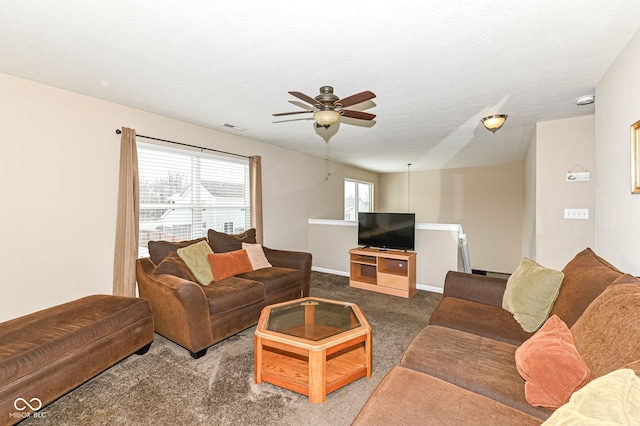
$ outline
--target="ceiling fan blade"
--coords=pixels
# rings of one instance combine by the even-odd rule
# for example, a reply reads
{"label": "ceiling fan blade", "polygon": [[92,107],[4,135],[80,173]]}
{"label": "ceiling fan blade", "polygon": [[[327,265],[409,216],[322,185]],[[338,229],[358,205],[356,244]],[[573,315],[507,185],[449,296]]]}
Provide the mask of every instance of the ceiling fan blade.
{"label": "ceiling fan blade", "polygon": [[316,106],[314,105],[323,106],[320,102],[313,98],[303,93],[295,91],[289,91],[288,93],[310,104]]}
{"label": "ceiling fan blade", "polygon": [[306,113],[311,113],[315,111],[311,110],[305,111],[307,110],[303,111],[288,112],[280,113],[275,113],[271,115],[276,116],[280,116],[297,114]]}
{"label": "ceiling fan blade", "polygon": [[376,116],[377,115],[361,111],[347,110],[342,110],[342,114],[345,118],[346,117],[364,120],[373,120]]}
{"label": "ceiling fan blade", "polygon": [[342,105],[342,107],[346,107],[360,103],[374,98],[377,96],[373,92],[369,91],[363,91],[365,92],[358,93],[347,97],[336,102],[336,104]]}

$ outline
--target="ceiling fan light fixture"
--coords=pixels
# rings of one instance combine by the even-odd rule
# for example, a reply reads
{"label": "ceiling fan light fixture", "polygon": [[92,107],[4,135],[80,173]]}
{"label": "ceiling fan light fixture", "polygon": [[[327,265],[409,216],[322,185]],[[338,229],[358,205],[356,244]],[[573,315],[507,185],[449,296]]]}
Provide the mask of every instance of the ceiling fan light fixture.
{"label": "ceiling fan light fixture", "polygon": [[314,119],[316,123],[320,126],[327,128],[332,125],[338,122],[340,117],[340,112],[333,110],[323,110],[314,112]]}
{"label": "ceiling fan light fixture", "polygon": [[481,121],[485,128],[493,133],[494,133],[502,127],[506,120],[508,116],[500,114],[498,115],[493,115],[482,118]]}

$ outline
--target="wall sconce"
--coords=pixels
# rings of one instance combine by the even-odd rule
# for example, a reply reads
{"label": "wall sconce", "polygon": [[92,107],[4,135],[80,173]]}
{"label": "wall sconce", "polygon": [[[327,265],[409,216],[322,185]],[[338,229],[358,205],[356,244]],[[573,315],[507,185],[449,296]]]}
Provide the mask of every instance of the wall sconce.
{"label": "wall sconce", "polygon": [[494,133],[502,127],[506,120],[508,116],[506,115],[491,115],[493,116],[488,116],[481,119],[482,124],[484,125],[486,129]]}

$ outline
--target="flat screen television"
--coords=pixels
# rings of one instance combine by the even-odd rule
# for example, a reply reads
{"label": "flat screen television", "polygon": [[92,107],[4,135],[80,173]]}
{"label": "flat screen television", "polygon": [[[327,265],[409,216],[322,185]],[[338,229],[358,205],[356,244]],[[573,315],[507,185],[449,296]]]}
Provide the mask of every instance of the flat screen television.
{"label": "flat screen television", "polygon": [[414,250],[415,246],[415,213],[393,213],[369,212],[367,213],[359,213],[358,218],[358,245],[363,246],[383,249],[410,250]]}

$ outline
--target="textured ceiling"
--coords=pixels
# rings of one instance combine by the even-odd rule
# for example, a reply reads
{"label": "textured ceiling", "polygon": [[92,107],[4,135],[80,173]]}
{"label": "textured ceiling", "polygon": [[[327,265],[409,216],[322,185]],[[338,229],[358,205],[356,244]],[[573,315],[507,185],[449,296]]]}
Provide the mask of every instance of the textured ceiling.
{"label": "textured ceiling", "polygon": [[[483,166],[522,162],[536,122],[594,114],[594,105],[577,107],[576,98],[594,93],[594,87],[640,26],[640,8],[637,0],[540,0],[527,2],[507,0],[410,1],[274,1],[116,0],[102,1],[0,0],[0,72],[14,75],[317,156],[325,157],[325,140],[330,140],[332,159],[378,172],[405,171],[409,162],[414,170]],[[321,85],[332,85],[340,98],[369,89],[378,95],[373,101],[350,107],[377,114],[374,123],[347,119],[327,130],[314,128],[311,114],[272,118],[272,113],[298,110],[302,104],[286,92],[300,91],[314,97]],[[496,112],[510,115],[504,127],[494,135],[481,127],[480,118]],[[221,126],[224,122],[248,129],[239,133]],[[148,134],[162,138],[151,129],[143,129]]]}

